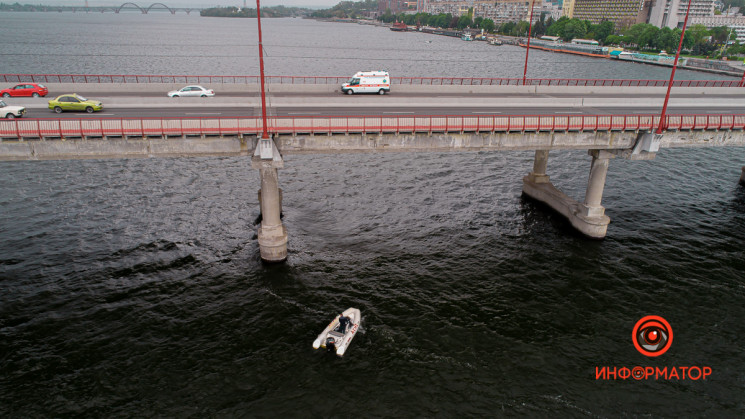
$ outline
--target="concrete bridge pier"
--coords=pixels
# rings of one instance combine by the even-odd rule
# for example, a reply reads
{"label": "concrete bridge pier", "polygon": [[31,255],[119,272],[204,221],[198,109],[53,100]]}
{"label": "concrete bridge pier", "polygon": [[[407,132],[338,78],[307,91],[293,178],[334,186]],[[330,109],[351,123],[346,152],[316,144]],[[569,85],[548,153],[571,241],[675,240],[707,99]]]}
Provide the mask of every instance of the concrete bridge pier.
{"label": "concrete bridge pier", "polygon": [[273,263],[283,262],[287,257],[287,249],[288,233],[281,220],[281,192],[278,179],[278,168],[283,168],[283,160],[273,141],[269,139],[260,139],[252,161],[252,167],[259,170],[261,182],[260,197],[260,202],[262,221],[258,231],[258,238],[261,259],[266,262]]}
{"label": "concrete bridge pier", "polygon": [[523,193],[528,196],[549,206],[567,218],[578,231],[591,238],[601,239],[605,237],[610,219],[605,214],[601,202],[610,158],[615,156],[606,150],[590,150],[589,154],[593,157],[584,203],[580,203],[569,197],[552,185],[546,172],[548,157],[548,150],[536,150],[533,172],[523,179]]}
{"label": "concrete bridge pier", "polygon": [[743,185],[745,185],[745,166],[743,166],[741,175],[740,182]]}

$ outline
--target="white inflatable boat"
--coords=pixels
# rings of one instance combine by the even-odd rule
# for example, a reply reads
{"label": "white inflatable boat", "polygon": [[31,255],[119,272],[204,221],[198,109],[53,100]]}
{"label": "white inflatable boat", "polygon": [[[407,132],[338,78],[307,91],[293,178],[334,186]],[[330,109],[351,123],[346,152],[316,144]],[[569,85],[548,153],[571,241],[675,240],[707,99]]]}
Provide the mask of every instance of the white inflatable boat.
{"label": "white inflatable boat", "polygon": [[353,308],[349,308],[341,314],[349,319],[349,323],[345,330],[341,330],[340,320],[340,316],[336,317],[317,338],[313,343],[313,348],[317,349],[321,347],[332,350],[335,349],[338,356],[343,356],[359,328],[361,319],[361,314],[359,309]]}

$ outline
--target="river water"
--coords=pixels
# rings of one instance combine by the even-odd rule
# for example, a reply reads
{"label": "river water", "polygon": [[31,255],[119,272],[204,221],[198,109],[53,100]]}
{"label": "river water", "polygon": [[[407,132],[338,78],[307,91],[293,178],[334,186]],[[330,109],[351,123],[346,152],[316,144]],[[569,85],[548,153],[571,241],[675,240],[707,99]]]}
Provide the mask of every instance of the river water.
{"label": "river water", "polygon": [[[562,416],[741,417],[745,412],[745,356],[742,351],[745,328],[745,188],[737,184],[745,154],[741,148],[664,149],[654,161],[611,160],[603,202],[611,219],[606,240],[594,241],[577,236],[563,218],[521,197],[521,180],[532,168],[533,152],[412,153],[287,156],[280,172],[285,223],[290,236],[288,261],[281,265],[262,265],[256,240],[259,176],[243,158],[3,162],[0,171],[0,417],[345,417]],[[180,74],[256,74],[254,21],[160,14],[0,14],[0,34],[13,40],[2,48],[1,73]],[[395,75],[520,77],[524,50],[364,26],[293,19],[265,20],[268,74],[345,75],[363,68],[387,68]],[[529,77],[667,78],[665,69],[533,51]],[[363,326],[344,358],[313,350],[310,343],[334,315],[350,306],[362,309]],[[584,151],[551,152],[548,171],[554,184],[576,199],[583,198],[591,160]],[[711,367],[707,380],[596,380],[596,367]],[[646,315],[662,315],[675,331],[668,353],[648,359],[635,350],[631,337],[633,324]],[[702,73],[679,72],[681,79],[712,77]]]}

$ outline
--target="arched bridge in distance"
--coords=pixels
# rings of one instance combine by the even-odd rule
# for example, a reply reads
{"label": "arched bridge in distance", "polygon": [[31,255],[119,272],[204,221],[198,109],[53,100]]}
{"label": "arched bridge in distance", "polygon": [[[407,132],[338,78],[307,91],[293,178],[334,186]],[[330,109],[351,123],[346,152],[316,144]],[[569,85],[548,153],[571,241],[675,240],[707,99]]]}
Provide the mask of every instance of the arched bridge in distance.
{"label": "arched bridge in distance", "polygon": [[201,11],[201,8],[178,8],[170,7],[163,3],[153,3],[146,7],[144,7],[132,2],[126,2],[117,7],[112,6],[94,7],[59,7],[51,9],[44,9],[48,11],[56,11],[61,12],[66,11],[79,12],[77,11],[90,12],[94,11],[103,13],[108,12],[120,13],[122,11],[129,11],[138,10],[143,14],[147,14],[152,10],[160,10],[167,11],[174,15],[178,11],[185,11],[188,15],[192,11]]}

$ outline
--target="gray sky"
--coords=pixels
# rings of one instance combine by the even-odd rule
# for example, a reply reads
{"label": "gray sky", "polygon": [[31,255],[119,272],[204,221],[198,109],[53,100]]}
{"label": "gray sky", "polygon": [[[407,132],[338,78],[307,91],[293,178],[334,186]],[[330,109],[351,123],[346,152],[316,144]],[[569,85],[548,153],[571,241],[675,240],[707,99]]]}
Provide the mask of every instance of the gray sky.
{"label": "gray sky", "polygon": [[[162,3],[168,6],[175,7],[182,7],[187,6],[192,7],[243,6],[244,0],[132,0],[131,2],[143,6],[148,6],[153,3]],[[337,4],[342,0],[260,0],[261,7],[282,5],[287,6],[315,8],[328,8]],[[3,0],[3,2],[8,3],[35,4],[50,5],[62,5],[66,6],[77,5],[84,5],[86,0]],[[88,0],[89,6],[117,6],[131,0]],[[246,6],[255,8],[256,0],[245,0]]]}

